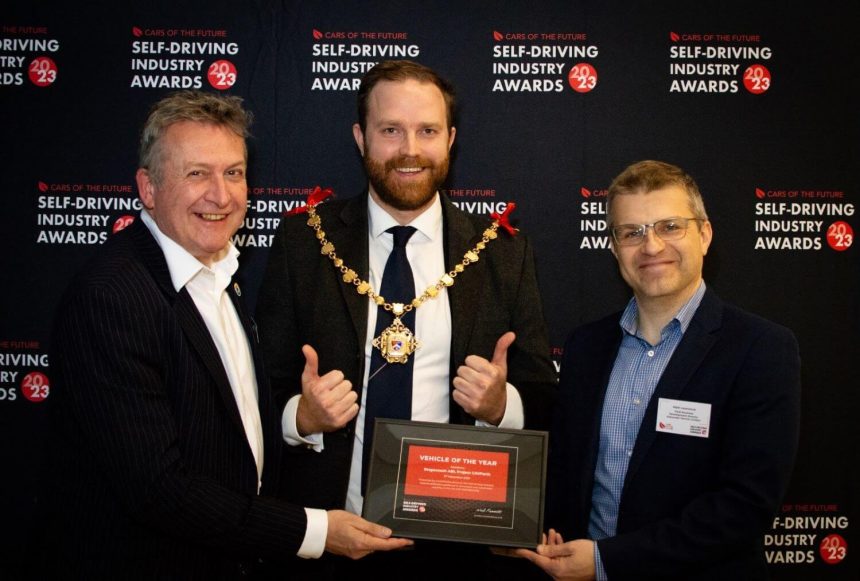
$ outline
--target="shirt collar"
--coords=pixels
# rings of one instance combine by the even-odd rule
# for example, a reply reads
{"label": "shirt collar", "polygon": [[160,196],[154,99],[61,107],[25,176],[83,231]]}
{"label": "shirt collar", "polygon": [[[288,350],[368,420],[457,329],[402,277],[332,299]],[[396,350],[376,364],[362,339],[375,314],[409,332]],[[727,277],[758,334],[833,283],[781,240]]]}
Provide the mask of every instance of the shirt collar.
{"label": "shirt collar", "polygon": [[226,287],[238,268],[238,260],[239,252],[232,242],[228,243],[228,251],[224,258],[214,263],[210,268],[201,262],[175,241],[162,232],[148,211],[144,208],[141,212],[141,220],[151,233],[164,254],[174,289],[178,292],[202,270],[213,273],[220,286]]}
{"label": "shirt collar", "polygon": [[[408,225],[414,227],[423,237],[432,242],[442,236],[442,207],[440,198],[438,193],[436,193],[432,204]],[[373,239],[377,239],[390,228],[400,224],[377,203],[372,196],[368,194],[369,231]]]}
{"label": "shirt collar", "polygon": [[[681,307],[677,313],[664,329],[676,321],[680,324],[681,333],[685,332],[691,323],[692,319],[702,300],[706,289],[706,285],[703,279],[698,288],[688,301]],[[634,296],[630,300],[621,317],[620,324],[623,330],[630,334],[635,336],[638,330],[638,305]]]}

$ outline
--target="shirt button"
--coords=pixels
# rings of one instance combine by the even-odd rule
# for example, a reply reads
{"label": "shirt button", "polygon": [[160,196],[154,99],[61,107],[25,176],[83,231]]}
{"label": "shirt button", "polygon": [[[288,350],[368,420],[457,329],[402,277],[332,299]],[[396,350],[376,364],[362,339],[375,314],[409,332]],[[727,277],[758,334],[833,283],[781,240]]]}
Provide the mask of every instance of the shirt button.
{"label": "shirt button", "polygon": [[649,357],[653,357],[655,353],[654,350],[649,350],[647,353],[647,354]]}
{"label": "shirt button", "polygon": [[632,451],[628,450],[627,453],[628,457],[632,456]]}
{"label": "shirt button", "polygon": [[633,400],[633,404],[637,406],[641,403],[641,400],[638,398],[634,398]]}

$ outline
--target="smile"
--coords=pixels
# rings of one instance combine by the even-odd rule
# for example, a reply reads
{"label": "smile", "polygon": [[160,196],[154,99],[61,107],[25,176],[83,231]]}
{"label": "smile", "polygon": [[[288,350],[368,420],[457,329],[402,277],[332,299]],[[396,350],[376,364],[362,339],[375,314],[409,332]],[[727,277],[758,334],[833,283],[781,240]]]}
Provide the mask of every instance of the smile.
{"label": "smile", "polygon": [[196,214],[206,221],[220,221],[226,219],[227,215],[217,214],[199,213],[201,214]]}

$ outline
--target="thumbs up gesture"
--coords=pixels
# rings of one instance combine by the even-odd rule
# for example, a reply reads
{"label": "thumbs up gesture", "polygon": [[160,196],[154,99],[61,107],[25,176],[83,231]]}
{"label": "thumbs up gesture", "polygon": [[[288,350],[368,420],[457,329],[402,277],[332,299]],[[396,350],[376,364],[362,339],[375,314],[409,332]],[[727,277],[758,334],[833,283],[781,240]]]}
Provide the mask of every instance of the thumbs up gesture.
{"label": "thumbs up gesture", "polygon": [[358,412],[357,393],[353,390],[351,384],[340,370],[333,370],[320,377],[318,371],[318,355],[311,345],[304,345],[302,349],[306,363],[301,377],[302,387],[302,395],[299,401],[296,420],[299,433],[303,436],[314,433],[334,431],[346,425]]}
{"label": "thumbs up gesture", "polygon": [[458,369],[453,382],[454,389],[453,400],[468,413],[477,419],[497,426],[501,421],[506,408],[507,351],[516,338],[515,333],[509,331],[503,334],[497,341],[491,361],[476,355],[469,355]]}

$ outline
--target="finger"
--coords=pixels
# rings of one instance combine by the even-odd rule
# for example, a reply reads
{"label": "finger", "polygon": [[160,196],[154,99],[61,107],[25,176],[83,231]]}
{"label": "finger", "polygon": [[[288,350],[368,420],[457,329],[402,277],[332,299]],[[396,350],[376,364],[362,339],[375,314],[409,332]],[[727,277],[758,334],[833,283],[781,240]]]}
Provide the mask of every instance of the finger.
{"label": "finger", "polygon": [[511,344],[516,340],[516,334],[510,331],[503,334],[496,343],[492,359],[492,364],[507,368],[507,352]]}
{"label": "finger", "polygon": [[[341,402],[345,404],[350,404],[357,400],[357,394],[352,388],[352,383],[348,380],[339,379],[332,383],[331,387],[327,387],[332,402]],[[332,379],[328,374],[319,380],[321,384],[326,385],[328,380]],[[341,374],[336,370],[329,373]]]}
{"label": "finger", "polygon": [[377,551],[385,551],[401,549],[413,545],[414,541],[410,539],[402,538],[395,538],[381,539],[374,537],[367,537],[367,548],[370,552]]}
{"label": "finger", "polygon": [[310,374],[310,378],[313,379],[318,377],[318,357],[317,353],[312,346],[306,344],[301,348],[305,358],[305,365],[304,372]]}
{"label": "finger", "polygon": [[347,413],[354,407],[358,406],[357,397],[357,393],[351,389],[351,386],[345,390],[343,386],[339,385],[331,394],[327,404],[332,413],[337,414],[342,414]]}
{"label": "finger", "polygon": [[452,381],[454,388],[459,390],[468,395],[474,395],[474,392],[477,387],[477,382],[480,378],[480,374],[465,366],[459,366],[456,377]]}
{"label": "finger", "polygon": [[542,545],[538,547],[538,553],[548,558],[555,558],[573,555],[573,552],[569,544],[551,544],[549,545]]}
{"label": "finger", "polygon": [[340,418],[339,423],[342,425],[344,425],[358,415],[359,407],[358,403],[353,403],[343,414]]}
{"label": "finger", "polygon": [[452,397],[456,403],[462,407],[465,411],[469,412],[472,405],[471,399],[468,394],[463,391],[455,385],[455,389],[452,393]]}
{"label": "finger", "polygon": [[334,402],[327,407],[328,415],[332,418],[333,422],[339,425],[343,425],[354,417],[358,411],[358,403],[354,401],[355,397]]}
{"label": "finger", "polygon": [[356,516],[352,523],[353,527],[373,537],[380,539],[387,539],[391,537],[392,531],[390,528],[368,521],[360,517]]}
{"label": "finger", "polygon": [[475,389],[472,383],[467,379],[458,375],[458,376],[453,379],[452,384],[455,390],[455,393],[459,391],[465,396],[473,396]]}
{"label": "finger", "polygon": [[517,549],[516,552],[517,556],[524,558],[546,571],[551,564],[551,560],[533,551],[526,549]]}

